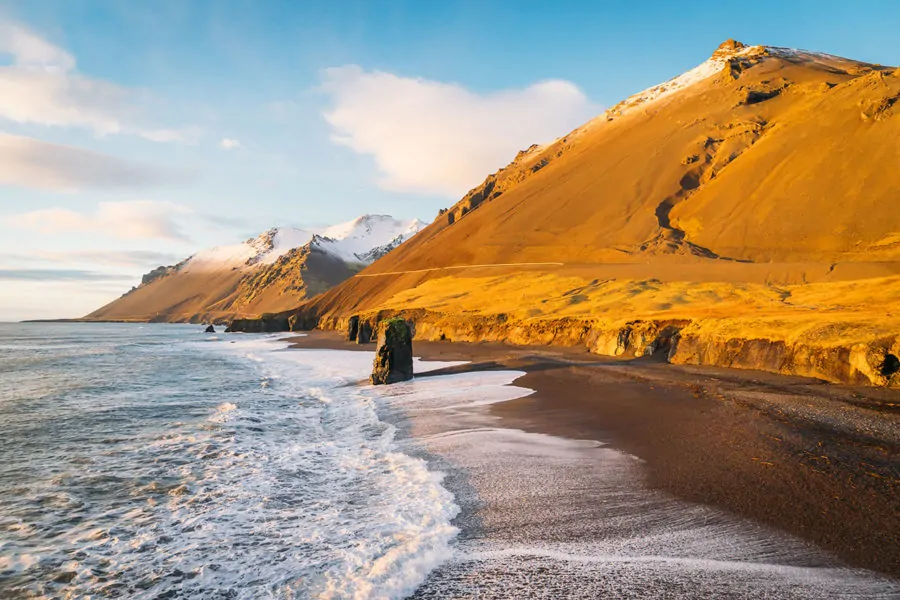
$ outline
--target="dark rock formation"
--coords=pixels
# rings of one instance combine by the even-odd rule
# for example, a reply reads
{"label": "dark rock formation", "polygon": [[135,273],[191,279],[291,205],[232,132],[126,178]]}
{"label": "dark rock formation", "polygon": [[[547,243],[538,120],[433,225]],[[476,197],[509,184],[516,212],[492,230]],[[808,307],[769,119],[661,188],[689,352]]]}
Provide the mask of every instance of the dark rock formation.
{"label": "dark rock formation", "polygon": [[289,316],[288,323],[290,331],[309,331],[317,328],[318,322],[318,316],[313,312],[298,310]]}
{"label": "dark rock formation", "polygon": [[372,328],[371,324],[367,321],[360,321],[358,324],[358,328],[356,340],[357,344],[363,344],[370,343],[372,335]]}
{"label": "dark rock formation", "polygon": [[205,328],[205,333],[216,333],[216,331],[214,325],[211,324]]}
{"label": "dark rock formation", "polygon": [[318,323],[318,317],[314,312],[294,311],[287,311],[280,313],[265,313],[259,318],[252,318],[234,319],[226,328],[226,333],[238,332],[255,333],[267,333],[292,331],[303,331],[315,329]]}
{"label": "dark rock formation", "polygon": [[348,325],[348,341],[356,341],[359,329],[359,316],[355,315],[349,318]]}
{"label": "dark rock formation", "polygon": [[141,281],[141,285],[147,285],[160,278],[170,274],[175,270],[175,266],[160,266],[143,275]]}
{"label": "dark rock formation", "polygon": [[264,314],[260,319],[234,319],[226,330],[226,332],[267,333],[289,331],[290,329],[287,315],[282,314]]}
{"label": "dark rock formation", "polygon": [[776,97],[781,94],[784,88],[778,88],[780,89],[766,90],[749,90],[746,95],[745,99],[743,102],[744,105],[751,105],[761,103]]}
{"label": "dark rock formation", "polygon": [[413,375],[412,336],[409,326],[403,318],[394,318],[383,322],[378,327],[376,355],[370,380],[374,385],[389,384],[412,379]]}

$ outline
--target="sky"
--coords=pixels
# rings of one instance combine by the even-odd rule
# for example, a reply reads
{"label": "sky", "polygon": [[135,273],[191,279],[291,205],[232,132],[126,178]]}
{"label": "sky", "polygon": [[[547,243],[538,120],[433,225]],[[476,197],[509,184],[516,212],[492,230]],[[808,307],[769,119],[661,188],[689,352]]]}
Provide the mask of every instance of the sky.
{"label": "sky", "polygon": [[675,76],[703,62],[724,39],[815,50],[881,64],[900,65],[900,3],[895,0],[841,2],[792,0],[719,3],[692,1],[455,2],[238,0],[125,2],[120,0],[0,0],[0,320],[79,317],[118,297],[140,281],[140,275],[162,264],[173,264],[204,247],[236,243],[276,226],[321,227],[369,213],[430,220],[530,144],[551,142],[629,95]]}

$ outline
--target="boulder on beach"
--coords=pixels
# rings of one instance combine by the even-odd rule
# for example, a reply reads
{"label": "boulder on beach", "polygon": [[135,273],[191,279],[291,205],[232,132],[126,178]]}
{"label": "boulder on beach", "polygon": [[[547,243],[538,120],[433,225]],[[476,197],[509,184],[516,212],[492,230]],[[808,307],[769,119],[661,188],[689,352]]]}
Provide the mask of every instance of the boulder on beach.
{"label": "boulder on beach", "polygon": [[394,318],[380,323],[378,330],[376,354],[373,365],[373,369],[370,380],[375,385],[395,383],[412,379],[413,375],[412,335],[409,325],[401,318]]}
{"label": "boulder on beach", "polygon": [[206,333],[216,333],[216,331],[214,325],[210,324],[210,325],[206,327],[205,332]]}

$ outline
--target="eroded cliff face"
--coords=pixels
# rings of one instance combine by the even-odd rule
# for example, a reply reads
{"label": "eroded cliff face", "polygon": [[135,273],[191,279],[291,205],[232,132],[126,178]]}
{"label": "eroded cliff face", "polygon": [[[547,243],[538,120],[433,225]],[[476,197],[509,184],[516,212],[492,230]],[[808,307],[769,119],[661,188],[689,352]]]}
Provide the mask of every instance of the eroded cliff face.
{"label": "eroded cliff face", "polygon": [[697,326],[695,332],[689,328],[679,334],[668,358],[673,364],[711,365],[733,368],[759,370],[792,375],[811,377],[835,383],[900,387],[900,378],[895,375],[900,369],[900,336],[888,337],[879,340],[840,346],[817,346],[806,343],[793,343],[782,340],[743,338],[715,339],[703,335],[701,326]]}
{"label": "eroded cliff face", "polygon": [[[573,318],[524,322],[509,318],[505,315],[481,316],[461,316],[414,310],[354,315],[358,323],[367,323],[373,328],[386,319],[401,317],[411,324],[416,340],[467,342],[499,342],[517,345],[553,345],[580,347],[593,354],[628,359],[654,356],[661,357],[673,364],[723,367],[764,371],[819,379],[833,383],[900,387],[900,335],[848,345],[816,344],[810,341],[790,341],[751,337],[718,337],[711,330],[716,328],[710,322],[685,320],[635,320],[616,324]],[[347,332],[351,319],[311,319],[307,316],[306,327]]]}

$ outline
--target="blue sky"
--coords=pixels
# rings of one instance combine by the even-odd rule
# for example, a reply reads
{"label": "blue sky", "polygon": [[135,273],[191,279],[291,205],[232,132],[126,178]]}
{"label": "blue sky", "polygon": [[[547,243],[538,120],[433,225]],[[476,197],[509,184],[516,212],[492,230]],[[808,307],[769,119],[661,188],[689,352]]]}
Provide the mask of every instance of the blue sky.
{"label": "blue sky", "polygon": [[276,225],[316,226],[343,221],[368,212],[429,219],[530,143],[550,141],[627,96],[698,65],[729,36],[748,43],[806,48],[884,64],[900,64],[900,4],[892,0],[864,2],[566,2],[162,1],[0,0],[0,319],[79,316],[123,293],[154,265],[175,262],[204,246],[233,243]]}

